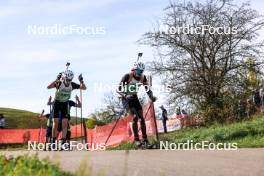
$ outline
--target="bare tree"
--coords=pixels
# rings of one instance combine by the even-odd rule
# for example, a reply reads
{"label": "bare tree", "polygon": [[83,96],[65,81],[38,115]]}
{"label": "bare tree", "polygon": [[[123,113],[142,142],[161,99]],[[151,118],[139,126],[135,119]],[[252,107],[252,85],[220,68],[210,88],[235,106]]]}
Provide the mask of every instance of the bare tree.
{"label": "bare tree", "polygon": [[[263,42],[258,40],[258,31],[263,27],[264,23],[262,16],[255,10],[251,9],[249,3],[244,3],[239,6],[233,3],[232,0],[208,0],[204,2],[191,2],[183,3],[179,1],[171,2],[169,6],[164,10],[165,17],[160,25],[166,26],[166,30],[158,29],[144,34],[140,42],[151,46],[157,49],[157,58],[150,65],[150,71],[163,77],[164,83],[171,86],[171,90],[169,100],[172,103],[185,100],[191,104],[198,110],[205,112],[208,119],[213,120],[221,120],[225,117],[219,117],[224,108],[229,106],[238,94],[243,93],[247,86],[246,81],[246,73],[249,67],[246,61],[249,58],[256,58],[255,67],[259,68],[262,64],[262,52]],[[198,32],[192,29],[199,29]]]}
{"label": "bare tree", "polygon": [[113,93],[115,92],[109,92],[104,95],[103,102],[105,106],[105,107],[95,112],[96,116],[99,120],[101,120],[106,123],[109,123],[119,118],[120,118],[122,112],[124,112],[123,109],[123,105],[122,107],[121,101],[118,97],[118,96]]}

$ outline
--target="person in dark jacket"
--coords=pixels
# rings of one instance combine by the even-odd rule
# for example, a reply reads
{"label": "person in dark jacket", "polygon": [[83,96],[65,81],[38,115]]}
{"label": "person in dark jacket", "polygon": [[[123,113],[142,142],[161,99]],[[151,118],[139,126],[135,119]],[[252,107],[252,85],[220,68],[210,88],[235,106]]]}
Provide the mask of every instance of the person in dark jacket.
{"label": "person in dark jacket", "polygon": [[167,134],[167,127],[166,123],[168,119],[167,115],[167,111],[164,107],[163,105],[161,106],[160,107],[162,111],[162,120],[165,134],[166,132]]}
{"label": "person in dark jacket", "polygon": [[253,93],[253,102],[255,103],[256,107],[258,107],[259,108],[261,104],[261,99],[260,94],[258,89],[254,90],[256,91],[253,91],[252,95]]}
{"label": "person in dark jacket", "polygon": [[0,114],[0,129],[6,128],[5,127],[6,123],[5,125],[5,119],[3,114]]}

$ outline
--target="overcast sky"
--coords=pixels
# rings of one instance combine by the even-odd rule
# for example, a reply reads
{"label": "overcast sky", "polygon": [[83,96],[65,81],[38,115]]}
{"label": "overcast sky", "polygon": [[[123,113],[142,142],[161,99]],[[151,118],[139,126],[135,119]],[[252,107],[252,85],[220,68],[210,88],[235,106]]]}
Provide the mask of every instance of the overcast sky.
{"label": "overcast sky", "polygon": [[[71,62],[70,69],[74,71],[75,75],[75,82],[77,82],[77,75],[82,72],[88,88],[83,97],[84,105],[84,116],[86,116],[95,109],[101,107],[102,99],[104,92],[98,93],[94,91],[94,84],[117,84],[123,75],[129,71],[134,62],[138,52],[144,52],[144,61],[149,61],[153,59],[154,52],[148,46],[140,46],[136,42],[144,33],[152,29],[156,21],[162,17],[163,9],[168,5],[169,1],[163,0],[142,0],[138,1],[120,0],[48,0],[44,1],[40,0],[8,0],[4,2],[0,0],[0,62],[1,66],[0,73],[0,107],[5,107],[23,109],[36,112],[40,112],[42,108],[49,109],[45,106],[48,97],[54,95],[55,91],[46,89],[46,86],[55,79],[58,73],[65,70],[65,65],[67,61]],[[101,27],[105,30],[105,34],[87,35],[76,34],[68,35],[34,35],[28,33],[28,26],[52,26],[59,23],[63,26],[75,25],[81,27]],[[260,0],[252,0],[251,3],[254,8],[261,12],[264,10],[264,2]],[[158,104],[162,104],[163,99],[159,99]],[[72,97],[80,92],[74,91]]]}

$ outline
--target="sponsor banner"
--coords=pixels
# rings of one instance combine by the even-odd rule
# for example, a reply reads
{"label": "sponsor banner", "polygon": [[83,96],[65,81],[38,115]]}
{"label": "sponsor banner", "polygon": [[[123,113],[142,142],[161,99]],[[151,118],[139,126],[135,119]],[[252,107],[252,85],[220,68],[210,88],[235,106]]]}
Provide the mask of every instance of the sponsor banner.
{"label": "sponsor banner", "polygon": [[[166,125],[167,127],[167,131],[169,132],[179,130],[181,129],[181,121],[179,119],[175,118],[169,118],[167,121]],[[157,120],[158,131],[159,133],[164,132],[164,129],[162,120]]]}

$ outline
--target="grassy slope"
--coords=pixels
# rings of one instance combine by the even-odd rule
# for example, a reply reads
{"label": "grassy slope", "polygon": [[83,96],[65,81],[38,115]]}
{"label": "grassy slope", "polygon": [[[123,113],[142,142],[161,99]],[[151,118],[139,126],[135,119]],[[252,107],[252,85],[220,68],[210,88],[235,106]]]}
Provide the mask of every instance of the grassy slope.
{"label": "grassy slope", "polygon": [[38,128],[40,127],[39,118],[38,120],[38,115],[35,113],[27,111],[14,109],[4,108],[0,108],[0,113],[4,114],[6,120],[7,128]]}
{"label": "grassy slope", "polygon": [[[40,122],[38,116],[38,114],[32,112],[21,110],[6,108],[0,108],[0,113],[4,114],[6,120],[7,128],[25,129],[29,129],[40,128]],[[71,125],[74,125],[76,120],[75,119],[73,116],[71,120]],[[77,123],[81,123],[79,117]],[[46,122],[47,121],[43,122],[43,126],[45,126]]]}
{"label": "grassy slope", "polygon": [[[167,141],[170,143],[180,143],[185,142],[188,140],[193,140],[195,144],[196,142],[209,141],[213,143],[220,143],[224,142],[226,143],[230,142],[231,143],[237,143],[239,148],[254,147],[264,147],[264,115],[256,115],[253,119],[241,122],[225,125],[214,125],[207,128],[206,127],[195,129],[197,128],[188,128],[178,131],[172,132],[165,134],[161,134],[160,137],[161,141]],[[113,149],[134,149],[133,143],[125,143]]]}

